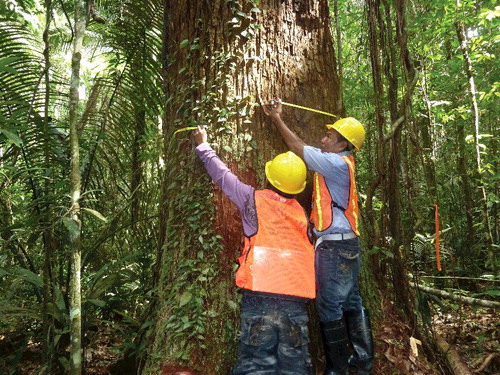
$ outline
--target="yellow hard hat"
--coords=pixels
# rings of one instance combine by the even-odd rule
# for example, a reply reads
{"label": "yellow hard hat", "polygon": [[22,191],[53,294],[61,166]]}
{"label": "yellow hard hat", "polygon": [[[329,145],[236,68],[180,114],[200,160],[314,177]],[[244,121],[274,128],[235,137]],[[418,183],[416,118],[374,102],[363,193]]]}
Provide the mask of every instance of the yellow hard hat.
{"label": "yellow hard hat", "polygon": [[359,121],[352,117],[347,117],[349,118],[344,118],[337,121],[333,124],[328,124],[325,126],[329,129],[334,129],[340,133],[344,137],[359,151],[365,140],[365,131],[363,126]]}
{"label": "yellow hard hat", "polygon": [[303,191],[306,185],[306,166],[302,159],[289,150],[288,152],[277,155],[273,160],[266,163],[265,169],[266,177],[272,185],[281,191],[288,194],[297,194]]}

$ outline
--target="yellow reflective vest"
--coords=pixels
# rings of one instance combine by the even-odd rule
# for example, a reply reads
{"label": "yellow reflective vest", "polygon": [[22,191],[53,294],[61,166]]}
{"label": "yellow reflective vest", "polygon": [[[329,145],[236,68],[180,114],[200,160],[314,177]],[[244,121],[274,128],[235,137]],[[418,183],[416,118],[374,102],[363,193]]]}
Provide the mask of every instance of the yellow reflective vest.
{"label": "yellow reflective vest", "polygon": [[333,220],[333,207],[337,207],[343,212],[351,226],[352,231],[359,237],[358,222],[358,195],[355,180],[355,164],[353,156],[341,156],[348,165],[350,178],[350,184],[348,204],[345,208],[338,205],[332,198],[327,186],[324,176],[316,172],[314,173],[313,184],[313,199],[312,203],[313,207],[310,218],[316,230],[321,232],[329,228]]}

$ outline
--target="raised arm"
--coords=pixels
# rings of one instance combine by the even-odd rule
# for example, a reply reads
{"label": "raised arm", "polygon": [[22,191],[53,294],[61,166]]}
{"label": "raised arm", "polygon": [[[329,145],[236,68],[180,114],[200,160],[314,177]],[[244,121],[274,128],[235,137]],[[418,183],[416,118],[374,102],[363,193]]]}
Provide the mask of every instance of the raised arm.
{"label": "raised arm", "polygon": [[270,117],[273,123],[280,133],[284,141],[290,150],[300,157],[300,158],[304,159],[303,147],[307,144],[301,139],[292,131],[288,127],[281,118],[282,106],[280,99],[276,98],[264,104],[263,105],[263,109],[266,114]]}
{"label": "raised arm", "polygon": [[258,226],[255,214],[251,214],[255,209],[254,193],[255,189],[248,185],[241,182],[226,166],[212,149],[207,141],[207,134],[204,126],[198,126],[198,129],[194,131],[194,138],[197,145],[195,152],[204,165],[206,170],[214,182],[220,187],[222,191],[232,202],[236,204],[241,215],[243,225],[243,229],[246,236],[250,236],[256,233]]}

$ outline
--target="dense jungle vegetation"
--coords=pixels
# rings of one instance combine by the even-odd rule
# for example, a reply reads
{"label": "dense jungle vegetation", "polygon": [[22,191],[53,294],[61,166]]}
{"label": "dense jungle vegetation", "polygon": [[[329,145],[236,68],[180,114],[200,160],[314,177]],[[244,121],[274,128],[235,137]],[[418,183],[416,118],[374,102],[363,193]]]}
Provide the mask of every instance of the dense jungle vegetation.
{"label": "dense jungle vegetation", "polygon": [[[207,124],[213,147],[244,182],[264,187],[263,163],[286,148],[260,108],[260,100],[279,95],[284,101],[360,120],[367,130],[367,142],[357,156],[357,181],[361,199],[363,254],[362,294],[372,313],[377,354],[374,374],[492,374],[500,372],[499,275],[499,84],[500,7],[495,0],[189,0],[1,0],[0,5],[0,374],[174,374],[182,369],[197,374],[227,374],[236,358],[239,308],[239,295],[233,280],[241,234],[238,213],[210,181],[194,154],[189,128],[199,123]],[[286,106],[285,119],[300,136],[315,145],[331,117]],[[324,363],[313,318],[311,350],[319,374]]]}

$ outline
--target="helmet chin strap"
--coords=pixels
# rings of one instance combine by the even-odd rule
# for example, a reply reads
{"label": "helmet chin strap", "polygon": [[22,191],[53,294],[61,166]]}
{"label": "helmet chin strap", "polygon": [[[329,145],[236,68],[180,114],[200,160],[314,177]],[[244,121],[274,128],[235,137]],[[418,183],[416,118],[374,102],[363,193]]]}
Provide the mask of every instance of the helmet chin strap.
{"label": "helmet chin strap", "polygon": [[282,191],[273,186],[269,181],[270,180],[266,180],[266,184],[265,188],[274,192],[285,198],[289,199],[293,199],[295,196],[295,194],[289,194]]}

